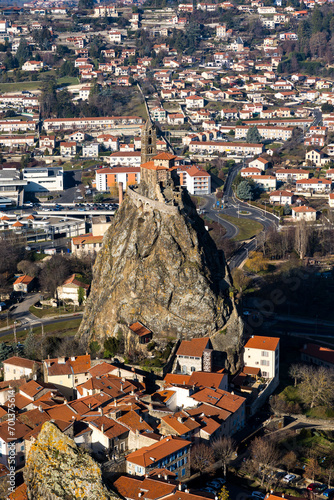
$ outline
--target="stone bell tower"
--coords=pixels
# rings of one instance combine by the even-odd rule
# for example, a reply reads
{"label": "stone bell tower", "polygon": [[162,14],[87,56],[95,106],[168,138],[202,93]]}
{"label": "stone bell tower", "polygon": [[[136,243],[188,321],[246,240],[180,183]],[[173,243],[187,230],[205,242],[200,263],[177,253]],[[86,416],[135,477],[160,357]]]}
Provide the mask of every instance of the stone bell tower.
{"label": "stone bell tower", "polygon": [[145,122],[146,123],[142,130],[141,139],[141,164],[145,163],[151,160],[157,153],[157,133],[155,125],[152,122],[150,118]]}

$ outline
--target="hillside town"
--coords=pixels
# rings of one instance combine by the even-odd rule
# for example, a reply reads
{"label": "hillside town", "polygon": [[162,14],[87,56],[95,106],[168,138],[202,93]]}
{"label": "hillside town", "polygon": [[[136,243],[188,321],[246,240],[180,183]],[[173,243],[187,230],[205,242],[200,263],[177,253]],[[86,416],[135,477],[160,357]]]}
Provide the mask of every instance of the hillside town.
{"label": "hillside town", "polygon": [[[330,0],[242,0],[182,3],[172,0],[121,0],[117,2],[34,0],[0,5],[0,406],[0,498],[22,500],[44,498],[105,498],[162,500],[275,500],[282,499],[329,500],[334,498],[334,359],[332,293],[334,282],[334,8]],[[76,485],[86,477],[83,461],[90,459],[100,494]],[[37,456],[48,472],[38,475]],[[73,453],[70,467],[59,458]],[[72,477],[62,481],[62,465]]]}

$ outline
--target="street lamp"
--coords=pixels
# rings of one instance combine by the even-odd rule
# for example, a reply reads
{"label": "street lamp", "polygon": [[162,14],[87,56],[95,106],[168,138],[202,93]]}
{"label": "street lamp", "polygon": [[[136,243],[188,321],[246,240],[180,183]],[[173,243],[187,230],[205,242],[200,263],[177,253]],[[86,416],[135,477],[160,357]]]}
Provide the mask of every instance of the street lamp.
{"label": "street lamp", "polygon": [[263,202],[265,205],[265,215],[266,213],[266,204],[270,202],[266,200]]}
{"label": "street lamp", "polygon": [[17,321],[15,319],[13,326],[14,340],[15,344],[17,344],[17,341],[16,328]]}

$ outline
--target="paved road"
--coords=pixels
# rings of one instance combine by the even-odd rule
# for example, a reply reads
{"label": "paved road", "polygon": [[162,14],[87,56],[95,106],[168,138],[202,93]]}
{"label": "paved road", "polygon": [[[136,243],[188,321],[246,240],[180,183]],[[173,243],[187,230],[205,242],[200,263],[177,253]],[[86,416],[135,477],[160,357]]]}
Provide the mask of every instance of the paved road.
{"label": "paved road", "polygon": [[[30,326],[34,327],[38,327],[42,324],[45,326],[53,324],[61,323],[65,321],[73,321],[82,318],[82,313],[76,313],[73,315],[69,315],[61,316],[58,318],[47,319],[45,318],[40,319],[33,316],[35,322],[28,322],[17,328],[16,327],[16,332],[21,332],[27,330]],[[0,331],[0,338],[5,336],[9,334],[13,334],[13,327],[8,329]]]}
{"label": "paved road", "polygon": [[[236,217],[242,217],[260,222],[263,226],[264,232],[273,227],[278,227],[279,221],[277,217],[270,213],[248,205],[247,203],[241,202],[235,198],[232,187],[233,182],[243,165],[240,163],[234,165],[230,170],[224,188],[224,209],[217,209],[217,200],[214,194],[202,196],[206,201],[205,205],[201,207],[207,213],[208,217],[222,225],[226,230],[225,238],[231,239],[237,236],[239,230],[234,224],[221,218],[220,215],[224,214]],[[234,255],[229,262],[230,269],[240,266],[247,257],[249,252],[256,249],[257,245],[255,237],[252,241],[243,245]],[[241,211],[247,212],[247,215],[241,215]]]}
{"label": "paved road", "polygon": [[64,190],[60,198],[57,199],[57,203],[71,203],[76,202],[77,196],[81,196],[77,189],[83,189],[82,182],[81,184],[82,170],[74,170],[72,171],[64,171]]}

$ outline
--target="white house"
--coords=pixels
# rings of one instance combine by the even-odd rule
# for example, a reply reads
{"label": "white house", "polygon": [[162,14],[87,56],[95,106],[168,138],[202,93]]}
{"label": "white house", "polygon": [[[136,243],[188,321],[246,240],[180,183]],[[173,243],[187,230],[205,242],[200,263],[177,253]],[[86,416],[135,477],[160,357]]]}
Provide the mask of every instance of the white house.
{"label": "white house", "polygon": [[276,177],[268,175],[260,175],[262,176],[255,175],[250,176],[250,177],[259,187],[265,191],[270,191],[274,189],[276,189],[276,185],[277,181],[276,182]]}
{"label": "white house", "polygon": [[269,164],[268,160],[260,157],[254,160],[249,163],[249,167],[257,168],[258,169],[264,171],[268,168]]}
{"label": "white house", "polygon": [[281,205],[285,205],[286,204],[291,205],[293,201],[294,197],[294,193],[289,191],[283,190],[277,190],[270,193],[270,202],[273,203],[277,203]]}
{"label": "white house", "polygon": [[67,279],[66,279],[62,285],[57,287],[57,295],[58,299],[64,301],[68,300],[72,302],[76,305],[81,305],[81,303],[85,302],[89,288],[89,285],[81,282],[79,277],[78,279],[74,273]]}
{"label": "white house", "polygon": [[76,142],[70,141],[66,142],[61,142],[60,145],[60,154],[63,156],[71,156],[69,157],[75,156],[76,152],[77,146]]}
{"label": "white house", "polygon": [[315,221],[316,219],[316,210],[311,207],[305,206],[299,206],[301,207],[296,207],[292,208],[292,215],[293,219],[298,220]]}
{"label": "white house", "polygon": [[199,109],[204,107],[204,104],[205,102],[203,97],[198,96],[194,95],[196,96],[189,96],[185,98],[186,108],[189,109]]}
{"label": "white house", "polygon": [[[201,338],[194,338],[189,341],[185,340],[181,342],[176,354],[176,371],[185,374],[191,375],[192,372],[197,371],[211,371],[211,356],[212,350],[210,338],[206,337]],[[209,366],[205,366],[207,362]]]}
{"label": "white house", "polygon": [[32,72],[39,71],[44,67],[44,63],[41,61],[27,61],[23,64],[22,69],[24,71],[28,71]]}
{"label": "white house", "polygon": [[82,156],[85,157],[90,157],[95,158],[93,157],[98,157],[99,153],[99,144],[97,143],[91,143],[82,146]]}
{"label": "white house", "polygon": [[16,356],[14,356],[3,361],[3,369],[4,381],[17,380],[23,378],[32,379],[37,368],[40,363],[33,360],[23,358]]}
{"label": "white house", "polygon": [[305,159],[311,162],[317,166],[319,165],[323,165],[329,162],[330,160],[327,158],[325,156],[322,151],[320,151],[317,149],[312,149],[312,150],[306,153]]}
{"label": "white house", "polygon": [[[13,463],[12,461],[10,465],[15,467],[20,468],[24,465],[25,459],[25,454],[24,437],[29,433],[27,432],[31,432],[31,428],[17,420],[13,423],[14,431],[11,431],[7,420],[1,423],[0,424],[0,463],[8,467],[9,459],[13,459]],[[14,454],[11,453],[14,448]]]}
{"label": "white house", "polygon": [[252,336],[247,342],[244,347],[244,366],[255,368],[260,368],[262,377],[269,379],[279,378],[279,345],[280,339],[273,337]]}

